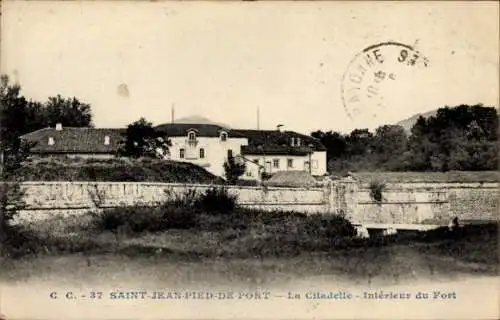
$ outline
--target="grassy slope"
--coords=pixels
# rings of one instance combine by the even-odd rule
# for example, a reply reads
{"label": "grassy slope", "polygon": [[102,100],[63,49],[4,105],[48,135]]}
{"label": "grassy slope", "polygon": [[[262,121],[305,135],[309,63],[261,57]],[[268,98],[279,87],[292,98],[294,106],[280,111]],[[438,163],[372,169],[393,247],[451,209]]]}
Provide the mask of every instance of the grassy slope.
{"label": "grassy slope", "polygon": [[452,182],[463,183],[475,183],[500,182],[500,173],[496,171],[460,171],[438,172],[386,172],[382,171],[376,172],[357,172],[353,173],[353,176],[360,181],[367,183],[374,180],[379,181],[383,181],[389,183],[402,183],[400,182],[415,183],[423,182],[432,183],[448,183]]}
{"label": "grassy slope", "polygon": [[200,167],[189,163],[148,159],[137,160],[125,159],[95,160],[69,159],[60,160],[56,159],[37,159],[26,162],[21,168],[16,171],[16,176],[23,181],[125,181],[158,182],[201,183],[211,183],[219,181],[217,177]]}

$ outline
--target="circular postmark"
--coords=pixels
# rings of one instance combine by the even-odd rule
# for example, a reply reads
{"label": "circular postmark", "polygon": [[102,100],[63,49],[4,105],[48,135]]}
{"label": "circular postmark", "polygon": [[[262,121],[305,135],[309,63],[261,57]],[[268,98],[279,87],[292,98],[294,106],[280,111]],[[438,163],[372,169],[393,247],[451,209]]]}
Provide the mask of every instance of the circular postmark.
{"label": "circular postmark", "polygon": [[404,86],[410,83],[409,78],[415,76],[415,71],[421,71],[429,65],[429,60],[412,46],[395,42],[384,42],[366,48],[351,60],[346,71],[343,76],[341,86],[343,104],[349,118],[353,119],[361,115],[365,117],[371,117],[390,112],[399,103],[404,104],[404,100],[411,99],[411,94],[416,94],[411,86]]}

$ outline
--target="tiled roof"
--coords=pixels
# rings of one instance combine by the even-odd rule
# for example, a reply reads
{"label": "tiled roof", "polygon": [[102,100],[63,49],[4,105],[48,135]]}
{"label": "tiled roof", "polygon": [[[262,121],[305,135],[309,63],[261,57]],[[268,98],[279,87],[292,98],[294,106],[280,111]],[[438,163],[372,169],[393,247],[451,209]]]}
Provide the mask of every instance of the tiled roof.
{"label": "tiled roof", "polygon": [[[54,128],[47,128],[38,130],[20,137],[25,140],[38,143],[30,150],[35,153],[114,153],[119,150],[119,145],[123,138],[122,134],[125,134],[125,129],[107,128],[92,128],[84,127],[80,128],[70,127],[63,127],[61,131]],[[54,145],[48,145],[49,138],[54,139]],[[104,144],[106,135],[109,137],[109,145]]]}
{"label": "tiled roof", "polygon": [[[178,136],[187,136],[189,129],[195,129],[198,137],[219,137],[221,131],[226,131],[229,137],[248,138],[248,146],[242,146],[242,154],[276,154],[307,155],[311,150],[309,144],[316,151],[325,151],[326,149],[319,140],[312,137],[291,131],[265,130],[230,129],[214,124],[190,124],[175,123],[158,125],[156,129],[171,137]],[[54,128],[46,128],[21,136],[24,139],[37,142],[36,146],[32,148],[32,152],[41,153],[116,153],[127,129],[111,128],[87,128],[64,127],[59,132]],[[300,146],[291,146],[291,137],[300,139]],[[105,146],[104,142],[105,136],[110,136],[110,144]],[[48,144],[49,136],[55,140],[53,145]]]}
{"label": "tiled roof", "polygon": [[167,136],[172,136],[170,137],[179,136],[187,136],[188,131],[191,129],[195,129],[197,132],[197,136],[204,137],[219,137],[221,131],[227,131],[230,138],[231,136],[230,130],[221,126],[213,124],[201,124],[179,123],[170,123],[168,124],[162,124],[155,127],[157,131],[165,132]]}
{"label": "tiled roof", "polygon": [[[312,149],[315,151],[326,151],[326,149],[318,139],[292,131],[287,131],[281,132],[277,130],[255,130],[235,129],[230,132],[237,135],[243,136],[248,138],[248,146],[242,148],[242,154],[289,154],[304,155],[309,153],[311,149],[308,145],[312,145]],[[291,146],[291,138],[300,138],[300,146]]]}

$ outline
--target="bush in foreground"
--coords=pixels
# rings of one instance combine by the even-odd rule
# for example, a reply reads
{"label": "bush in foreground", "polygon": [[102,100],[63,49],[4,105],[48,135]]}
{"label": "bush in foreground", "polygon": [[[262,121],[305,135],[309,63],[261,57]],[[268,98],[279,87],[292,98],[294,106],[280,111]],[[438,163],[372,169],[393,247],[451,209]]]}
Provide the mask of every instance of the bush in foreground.
{"label": "bush in foreground", "polygon": [[166,201],[158,207],[144,206],[136,205],[105,209],[102,213],[94,213],[94,224],[98,230],[105,230],[115,232],[120,230],[134,233],[163,231],[170,229],[185,229],[195,227],[201,214],[213,215],[226,215],[235,212],[236,207],[236,197],[230,194],[222,187],[213,187],[200,194],[193,190],[188,190],[182,195],[169,194],[170,200]]}
{"label": "bush in foreground", "polygon": [[187,229],[195,226],[196,222],[195,212],[180,206],[173,202],[168,202],[159,207],[134,206],[105,209],[103,212],[95,214],[95,227],[99,230],[104,231],[132,233],[151,232],[165,231],[171,229]]}
{"label": "bush in foreground", "polygon": [[161,210],[155,207],[137,206],[130,206],[128,207],[122,207],[106,209],[100,213],[95,213],[95,225],[98,230],[105,230],[115,232],[119,231],[134,232],[134,233],[139,232],[148,231],[153,232],[162,230],[163,226],[163,216]]}
{"label": "bush in foreground", "polygon": [[215,213],[226,214],[233,213],[236,207],[236,196],[229,194],[226,188],[222,187],[213,187],[208,189],[203,193],[196,198],[196,205],[203,211],[209,213]]}

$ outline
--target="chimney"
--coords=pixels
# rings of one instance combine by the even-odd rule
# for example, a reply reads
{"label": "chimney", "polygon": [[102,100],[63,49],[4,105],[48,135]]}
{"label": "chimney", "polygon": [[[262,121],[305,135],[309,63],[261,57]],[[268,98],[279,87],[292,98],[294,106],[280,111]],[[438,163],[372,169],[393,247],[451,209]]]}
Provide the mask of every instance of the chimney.
{"label": "chimney", "polygon": [[284,125],[280,124],[278,125],[277,126],[277,130],[280,132],[284,132],[285,130]]}
{"label": "chimney", "polygon": [[60,123],[56,123],[56,131],[62,131],[62,124]]}
{"label": "chimney", "polygon": [[260,111],[258,106],[257,109],[257,130],[260,130]]}

